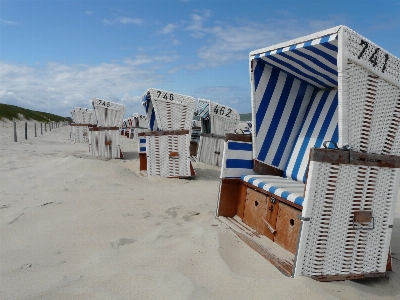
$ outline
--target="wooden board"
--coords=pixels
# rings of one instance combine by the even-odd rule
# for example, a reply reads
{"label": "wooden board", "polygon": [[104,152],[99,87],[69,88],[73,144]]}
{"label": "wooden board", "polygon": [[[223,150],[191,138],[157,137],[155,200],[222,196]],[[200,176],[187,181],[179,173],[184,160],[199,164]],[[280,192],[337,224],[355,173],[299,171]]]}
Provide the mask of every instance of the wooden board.
{"label": "wooden board", "polygon": [[276,176],[283,177],[283,170],[281,170],[263,163],[257,160],[254,160],[254,165],[253,170],[258,173],[264,175],[271,175]]}
{"label": "wooden board", "polygon": [[189,130],[174,130],[170,131],[156,131],[144,132],[138,133],[138,136],[155,136],[172,135],[182,135],[189,134]]}
{"label": "wooden board", "polygon": [[301,211],[289,206],[284,203],[280,203],[277,216],[276,227],[275,242],[282,247],[295,255],[297,249],[299,232],[300,232],[301,222],[298,216],[301,216]]}
{"label": "wooden board", "polygon": [[233,218],[218,217],[218,220],[229,226],[234,233],[247,244],[265,258],[286,276],[293,276],[294,255],[282,248],[278,245],[269,239],[264,236],[260,235],[245,224],[237,216]]}
{"label": "wooden board", "polygon": [[319,162],[323,162],[341,164],[361,165],[370,166],[374,166],[392,168],[400,168],[400,156],[375,154],[340,150],[326,149],[312,148],[310,151],[310,160]]}
{"label": "wooden board", "polygon": [[247,191],[244,211],[243,222],[249,226],[257,232],[267,237],[272,240],[274,239],[274,235],[267,226],[264,221],[267,215],[268,201],[268,197],[263,194],[248,188]]}
{"label": "wooden board", "polygon": [[232,141],[253,142],[252,141],[252,135],[237,134],[231,133],[227,133],[225,136],[225,141],[231,140]]}
{"label": "wooden board", "polygon": [[269,196],[272,196],[281,202],[283,202],[290,206],[291,206],[301,211],[302,210],[302,206],[295,204],[295,203],[283,198],[273,194],[267,191],[249,183],[245,181],[241,180],[241,183],[244,185],[262,193]]}
{"label": "wooden board", "polygon": [[239,197],[237,211],[237,216],[239,216],[242,220],[244,216],[245,205],[247,193],[247,186],[241,183],[239,193]]}
{"label": "wooden board", "polygon": [[139,153],[140,172],[141,171],[147,171],[147,158],[146,153]]}
{"label": "wooden board", "polygon": [[198,144],[197,142],[191,141],[190,142],[190,156],[195,156],[193,157],[197,156]]}
{"label": "wooden board", "polygon": [[240,196],[240,190],[241,186],[240,179],[227,179],[223,178],[221,181],[219,200],[217,216],[232,217],[237,214],[238,207],[238,203]]}

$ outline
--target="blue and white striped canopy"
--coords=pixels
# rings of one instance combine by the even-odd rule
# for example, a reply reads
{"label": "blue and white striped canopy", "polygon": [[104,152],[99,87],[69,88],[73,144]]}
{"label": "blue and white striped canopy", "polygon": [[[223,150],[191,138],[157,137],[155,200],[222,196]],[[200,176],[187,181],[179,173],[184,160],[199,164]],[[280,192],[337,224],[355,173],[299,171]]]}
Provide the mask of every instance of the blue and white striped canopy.
{"label": "blue and white striped canopy", "polygon": [[151,100],[151,96],[150,93],[146,93],[148,94],[143,95],[142,99],[142,103],[145,109],[149,122],[149,127],[151,131],[158,130],[157,122],[156,120],[155,111],[153,107],[153,104]]}
{"label": "blue and white striped canopy", "polygon": [[337,33],[336,33],[304,42],[280,48],[255,55],[254,58],[255,59],[285,72],[302,81],[304,81],[317,88],[334,88],[338,86],[337,58],[338,46]]}
{"label": "blue and white striped canopy", "polygon": [[210,102],[209,101],[199,100],[199,101],[196,107],[195,114],[196,115],[200,117],[200,118],[207,119],[209,118]]}

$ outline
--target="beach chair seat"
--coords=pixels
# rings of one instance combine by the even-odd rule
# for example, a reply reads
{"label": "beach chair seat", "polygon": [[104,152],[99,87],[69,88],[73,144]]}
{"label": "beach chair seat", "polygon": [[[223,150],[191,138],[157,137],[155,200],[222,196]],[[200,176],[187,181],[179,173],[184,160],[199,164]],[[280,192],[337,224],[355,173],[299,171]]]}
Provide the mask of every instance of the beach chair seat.
{"label": "beach chair seat", "polygon": [[281,177],[270,175],[242,175],[241,178],[242,181],[266,191],[281,198],[289,201],[298,205],[302,205],[304,198],[304,193],[305,187],[304,183]]}

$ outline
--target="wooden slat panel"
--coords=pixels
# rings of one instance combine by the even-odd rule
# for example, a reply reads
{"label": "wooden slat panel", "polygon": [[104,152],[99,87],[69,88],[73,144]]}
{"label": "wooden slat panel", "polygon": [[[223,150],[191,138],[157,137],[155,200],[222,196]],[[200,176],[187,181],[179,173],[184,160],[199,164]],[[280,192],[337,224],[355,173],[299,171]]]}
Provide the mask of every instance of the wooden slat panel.
{"label": "wooden slat panel", "polygon": [[247,186],[241,183],[240,186],[240,194],[238,202],[237,214],[238,218],[239,216],[242,220],[244,216],[245,203],[246,201],[247,190]]}
{"label": "wooden slat panel", "polygon": [[217,216],[232,217],[236,215],[237,213],[240,194],[240,185],[241,187],[240,179],[225,179],[225,178],[221,180],[220,196],[218,209]]}
{"label": "wooden slat panel", "polygon": [[155,136],[172,135],[182,135],[189,134],[189,130],[174,130],[170,131],[160,131],[142,132],[137,135],[139,136]]}
{"label": "wooden slat panel", "polygon": [[302,206],[296,204],[288,200],[273,194],[272,194],[269,192],[242,180],[240,180],[242,184],[246,185],[246,186],[251,188],[264,194],[270,196],[272,196],[281,202],[283,202],[301,211],[302,210]]}
{"label": "wooden slat panel", "polygon": [[252,142],[252,135],[237,134],[231,133],[227,133],[225,136],[225,141],[231,140],[232,141],[250,142]]}
{"label": "wooden slat panel", "polygon": [[140,167],[140,171],[147,171],[147,158],[146,153],[139,153],[139,159]]}
{"label": "wooden slat panel", "polygon": [[93,128],[89,128],[89,131],[99,131],[114,130],[119,130],[119,127],[91,127]]}
{"label": "wooden slat panel", "polygon": [[225,136],[221,135],[209,134],[205,133],[201,133],[200,136],[212,138],[221,139],[225,139]]}
{"label": "wooden slat panel", "polygon": [[310,276],[315,280],[324,282],[331,281],[337,281],[350,280],[368,278],[384,277],[386,275],[386,271],[382,273],[378,273],[360,274],[356,274],[336,275],[316,276]]}
{"label": "wooden slat panel", "polygon": [[238,217],[232,218],[219,217],[218,220],[229,226],[235,234],[253,249],[261,255],[282,272],[285,276],[293,276],[294,255],[281,247],[269,239],[264,236],[260,236],[256,234],[243,223]]}
{"label": "wooden slat panel", "polygon": [[271,175],[276,176],[283,177],[283,170],[281,170],[263,163],[257,160],[254,160],[254,165],[253,170],[258,173],[264,175]]}
{"label": "wooden slat panel", "polygon": [[259,233],[267,237],[272,240],[274,239],[274,234],[269,230],[267,226],[262,219],[265,219],[267,215],[268,200],[266,195],[263,194],[249,188],[248,187],[247,192],[245,206],[244,211],[243,222]]}
{"label": "wooden slat panel", "polygon": [[283,203],[280,203],[278,213],[276,224],[277,231],[275,235],[275,242],[282,247],[295,255],[297,249],[298,243],[298,236],[300,231],[301,223],[300,219],[298,219],[298,216],[301,216],[301,211],[294,208]]}
{"label": "wooden slat panel", "polygon": [[366,153],[351,151],[352,160],[350,160],[350,151],[339,150],[331,149],[326,149],[312,148],[310,154],[310,160],[320,162],[332,163],[341,164],[360,165],[393,168],[400,168],[400,156],[390,155],[386,155]]}

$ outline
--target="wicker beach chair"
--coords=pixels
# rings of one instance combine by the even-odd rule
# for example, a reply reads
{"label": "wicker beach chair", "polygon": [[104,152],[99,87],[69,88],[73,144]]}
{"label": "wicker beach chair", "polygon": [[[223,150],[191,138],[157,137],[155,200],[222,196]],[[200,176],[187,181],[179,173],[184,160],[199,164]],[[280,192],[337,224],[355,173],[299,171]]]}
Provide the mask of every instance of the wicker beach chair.
{"label": "wicker beach chair", "polygon": [[[191,177],[195,175],[194,170],[191,164],[189,149],[191,123],[195,107],[195,99],[192,97],[150,88],[143,96],[143,102],[146,112],[150,131],[139,133],[140,139],[146,137],[146,155],[139,155],[141,162],[141,170],[147,170],[147,176],[178,177]],[[143,168],[146,164],[146,169]]]}
{"label": "wicker beach chair", "polygon": [[92,102],[98,125],[97,127],[89,128],[90,138],[90,142],[89,146],[91,154],[99,157],[112,158],[121,158],[123,157],[119,142],[120,128],[123,122],[123,118],[126,108],[124,105],[95,98],[92,101]]}
{"label": "wicker beach chair", "polygon": [[200,138],[197,151],[197,161],[217,166],[221,166],[222,157],[222,153],[224,145],[224,141],[226,133],[233,133],[240,119],[239,113],[235,110],[229,107],[214,102],[209,100],[199,99],[195,114],[200,117],[201,125],[201,129]]}
{"label": "wicker beach chair", "polygon": [[73,121],[70,125],[70,134],[71,140],[75,143],[89,143],[89,127],[95,127],[97,122],[94,113],[94,111],[86,108],[77,107],[73,110],[71,110],[71,114]]}
{"label": "wicker beach chair", "polygon": [[256,250],[288,276],[309,276],[322,281],[352,279],[382,276],[390,269],[390,256],[389,249],[400,177],[400,60],[347,27],[339,26],[315,34],[251,52],[250,56],[253,127],[252,135],[229,135],[226,139],[217,212],[218,218],[230,226],[238,236]]}
{"label": "wicker beach chair", "polygon": [[129,131],[129,138],[131,139],[138,140],[139,138],[139,133],[145,132],[149,131],[147,117],[144,115],[138,113],[134,113],[131,118],[131,127]]}

